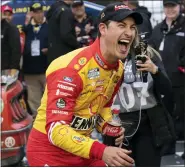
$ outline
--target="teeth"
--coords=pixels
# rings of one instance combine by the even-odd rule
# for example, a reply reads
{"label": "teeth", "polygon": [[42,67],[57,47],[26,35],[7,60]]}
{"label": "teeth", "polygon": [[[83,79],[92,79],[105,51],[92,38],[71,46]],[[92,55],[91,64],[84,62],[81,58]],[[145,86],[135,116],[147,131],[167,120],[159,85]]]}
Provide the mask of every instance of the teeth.
{"label": "teeth", "polygon": [[129,41],[127,40],[121,39],[123,40],[119,40],[120,42],[129,43]]}

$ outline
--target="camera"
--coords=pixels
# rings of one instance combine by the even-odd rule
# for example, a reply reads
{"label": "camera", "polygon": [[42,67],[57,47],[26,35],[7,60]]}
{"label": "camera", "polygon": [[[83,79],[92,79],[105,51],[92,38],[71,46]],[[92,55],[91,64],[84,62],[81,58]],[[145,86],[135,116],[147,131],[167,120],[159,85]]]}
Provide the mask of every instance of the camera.
{"label": "camera", "polygon": [[[138,36],[140,36],[140,40],[139,44],[135,47],[135,54],[136,54],[135,58],[135,62],[137,65],[137,61],[141,61],[143,65],[146,61],[147,50],[148,44],[146,38],[146,34],[148,34],[147,32],[145,33],[143,33]],[[144,71],[142,72],[143,82],[147,82],[147,78],[148,72]],[[136,66],[138,70],[140,67],[140,66]]]}

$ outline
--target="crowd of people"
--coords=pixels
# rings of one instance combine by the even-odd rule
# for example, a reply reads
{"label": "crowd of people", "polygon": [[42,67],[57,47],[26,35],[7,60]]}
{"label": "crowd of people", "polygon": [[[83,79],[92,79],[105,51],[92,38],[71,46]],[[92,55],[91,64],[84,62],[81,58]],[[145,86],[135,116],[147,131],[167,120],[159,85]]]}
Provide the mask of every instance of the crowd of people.
{"label": "crowd of people", "polygon": [[[35,121],[28,141],[27,152],[28,161],[31,166],[112,166],[152,166],[159,167],[162,155],[175,153],[175,146],[176,140],[184,140],[185,98],[185,16],[181,0],[163,0],[165,19],[153,28],[150,19],[152,14],[144,7],[140,6],[138,1],[117,0],[104,8],[96,19],[85,12],[84,1],[62,0],[57,0],[45,15],[41,3],[33,3],[25,18],[25,24],[17,29],[12,23],[13,11],[11,7],[7,5],[1,7],[1,46],[2,51],[1,58],[1,70],[9,69],[12,75],[19,69],[27,87],[28,103]],[[105,134],[107,123],[111,118],[111,112],[112,108],[118,108],[120,112],[119,117],[123,123],[130,123],[129,129],[133,131],[127,131],[128,125],[124,125],[117,139],[117,144],[127,141],[127,144],[123,143],[123,148],[109,147],[89,137],[94,127],[100,134]],[[142,61],[136,59],[138,55],[144,55],[146,60]],[[142,43],[140,54],[135,48]],[[44,155],[39,154],[44,151]]]}

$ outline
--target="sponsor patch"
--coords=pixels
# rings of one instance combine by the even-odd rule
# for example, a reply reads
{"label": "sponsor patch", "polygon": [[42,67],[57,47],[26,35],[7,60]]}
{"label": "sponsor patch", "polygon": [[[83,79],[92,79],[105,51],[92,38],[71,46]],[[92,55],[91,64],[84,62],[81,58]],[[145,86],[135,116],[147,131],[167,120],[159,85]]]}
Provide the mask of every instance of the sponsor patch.
{"label": "sponsor patch", "polygon": [[66,105],[65,101],[62,99],[58,99],[56,104],[58,108],[64,108]]}
{"label": "sponsor patch", "polygon": [[68,115],[68,112],[66,111],[54,110],[52,110],[52,114],[57,114]]}
{"label": "sponsor patch", "polygon": [[84,118],[77,116],[75,116],[71,124],[72,125],[70,126],[76,130],[88,130],[94,128],[94,127],[96,123],[96,116],[93,116],[89,118]]}
{"label": "sponsor patch", "polygon": [[62,79],[64,79],[64,81],[68,82],[72,82],[74,80],[71,78],[66,76]]}
{"label": "sponsor patch", "polygon": [[90,79],[94,79],[100,77],[100,73],[99,68],[94,68],[96,69],[92,69],[88,71],[88,78]]}
{"label": "sponsor patch", "polygon": [[131,10],[128,6],[124,5],[115,5],[115,11],[122,9],[126,9]]}
{"label": "sponsor patch", "polygon": [[120,78],[119,76],[114,76],[113,78],[113,82],[115,83],[119,83],[118,82]]}
{"label": "sponsor patch", "polygon": [[62,136],[66,135],[67,133],[68,135],[68,131],[69,132],[67,128],[63,128],[59,129],[59,132],[58,133]]}
{"label": "sponsor patch", "polygon": [[95,56],[96,61],[98,62],[100,66],[104,67],[104,65],[105,65],[103,61],[97,53]]}
{"label": "sponsor patch", "polygon": [[104,86],[97,86],[95,89],[95,91],[103,91],[104,90]]}
{"label": "sponsor patch", "polygon": [[79,59],[78,62],[81,66],[85,65],[87,61],[88,60],[84,57],[83,57]]}
{"label": "sponsor patch", "polygon": [[12,137],[7,137],[5,140],[5,146],[9,148],[13,147],[14,145],[15,147],[15,139]]}
{"label": "sponsor patch", "polygon": [[70,91],[74,91],[74,88],[72,87],[67,86],[62,84],[58,84],[57,87],[58,88]]}
{"label": "sponsor patch", "polygon": [[57,89],[56,93],[57,97],[58,95],[63,96],[73,96],[71,94],[59,91],[61,90],[59,89]]}
{"label": "sponsor patch", "polygon": [[85,136],[76,135],[72,135],[72,139],[75,143],[79,144],[83,144],[84,142],[88,142],[88,138],[84,137]]}
{"label": "sponsor patch", "polygon": [[74,65],[74,69],[79,70],[80,69],[80,65],[76,64]]}
{"label": "sponsor patch", "polygon": [[104,84],[104,80],[99,80],[95,83],[98,85],[103,85]]}

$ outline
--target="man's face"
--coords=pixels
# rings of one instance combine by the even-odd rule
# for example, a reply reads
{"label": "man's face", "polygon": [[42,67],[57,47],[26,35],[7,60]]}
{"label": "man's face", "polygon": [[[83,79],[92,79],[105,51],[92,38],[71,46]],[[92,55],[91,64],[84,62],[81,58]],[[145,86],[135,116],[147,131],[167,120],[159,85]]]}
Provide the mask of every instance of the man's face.
{"label": "man's face", "polygon": [[167,3],[164,7],[164,12],[167,18],[172,19],[176,19],[178,16],[180,12],[180,5],[168,4]]}
{"label": "man's face", "polygon": [[8,22],[12,22],[13,18],[13,14],[9,11],[5,11],[3,14],[3,16]]}
{"label": "man's face", "polygon": [[77,6],[72,8],[72,11],[75,16],[79,17],[84,15],[85,13],[85,6],[83,5],[79,5]]}
{"label": "man's face", "polygon": [[[110,21],[110,22],[107,28],[106,24],[105,26],[102,30],[101,25],[99,26],[100,32],[102,37],[104,37],[104,41],[107,48],[107,54],[114,57],[113,59],[124,59],[128,54],[131,46],[136,35],[136,25],[134,20],[132,17],[128,17],[126,18],[120,22]],[[102,26],[103,28],[103,25]]]}
{"label": "man's face", "polygon": [[38,10],[38,11],[33,12],[33,17],[36,23],[42,23],[43,21],[44,16],[44,12],[42,10]]}
{"label": "man's face", "polygon": [[70,5],[72,5],[74,1],[75,0],[64,0],[64,2]]}

